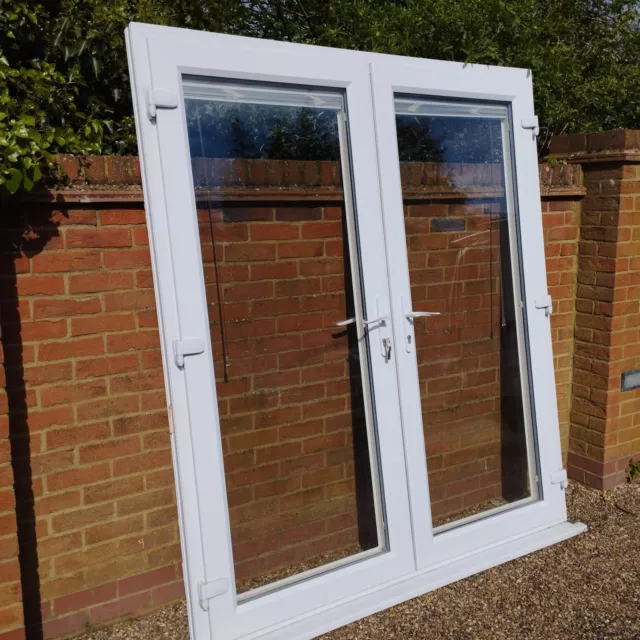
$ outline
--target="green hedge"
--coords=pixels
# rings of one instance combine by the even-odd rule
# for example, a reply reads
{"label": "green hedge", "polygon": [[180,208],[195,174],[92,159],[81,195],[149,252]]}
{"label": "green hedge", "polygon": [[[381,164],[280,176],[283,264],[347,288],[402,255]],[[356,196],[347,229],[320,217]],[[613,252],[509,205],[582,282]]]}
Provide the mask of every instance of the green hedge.
{"label": "green hedge", "polygon": [[51,157],[56,153],[90,154],[136,153],[136,147],[123,34],[126,25],[133,20],[275,39],[422,57],[531,68],[533,72],[537,111],[541,120],[540,148],[543,154],[551,134],[640,126],[640,13],[638,3],[613,0],[0,0],[0,183],[5,191],[30,190],[46,173],[56,179]]}

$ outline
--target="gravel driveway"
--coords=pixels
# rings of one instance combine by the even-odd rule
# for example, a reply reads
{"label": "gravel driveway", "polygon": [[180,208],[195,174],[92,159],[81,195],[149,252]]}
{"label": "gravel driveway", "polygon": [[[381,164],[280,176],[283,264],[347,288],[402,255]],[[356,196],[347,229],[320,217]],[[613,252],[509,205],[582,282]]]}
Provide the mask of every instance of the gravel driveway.
{"label": "gravel driveway", "polygon": [[[594,639],[640,640],[640,485],[627,485],[602,493],[572,483],[568,490],[569,519],[582,521],[590,526],[585,534],[430,593],[325,635],[323,640],[542,640]],[[180,604],[167,607],[146,618],[125,622],[81,636],[83,640],[188,640],[185,606]]]}

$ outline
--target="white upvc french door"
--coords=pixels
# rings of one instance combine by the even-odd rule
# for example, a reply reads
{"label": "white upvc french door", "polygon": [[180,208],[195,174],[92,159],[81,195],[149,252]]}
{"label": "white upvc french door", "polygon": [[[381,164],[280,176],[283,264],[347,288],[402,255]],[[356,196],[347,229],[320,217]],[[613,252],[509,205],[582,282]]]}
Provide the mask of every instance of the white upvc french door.
{"label": "white upvc french door", "polygon": [[[132,25],[129,37],[149,218],[173,426],[173,437],[179,492],[186,579],[194,638],[216,637],[223,640],[265,633],[294,618],[301,617],[413,571],[414,561],[394,350],[391,345],[390,309],[368,63],[361,59],[344,60],[340,53],[306,48],[292,56],[287,47],[272,46],[256,52],[253,41]],[[237,595],[220,429],[203,264],[191,160],[200,151],[189,148],[186,107],[190,99],[217,106],[231,94],[241,103],[267,104],[285,108],[299,103],[320,104],[327,110],[336,109],[345,198],[346,230],[342,240],[348,244],[353,277],[354,319],[337,317],[336,331],[354,331],[357,335],[368,436],[378,545],[307,574],[303,572],[298,580],[249,598]],[[175,357],[182,351],[187,353],[179,367]],[[203,354],[188,357],[189,349]],[[272,299],[274,307],[284,300]],[[229,89],[229,78],[237,83]],[[165,99],[171,108],[162,108]]]}
{"label": "white upvc french door", "polygon": [[190,629],[193,639],[309,638],[445,584],[579,533],[584,527],[567,523],[555,393],[542,234],[531,80],[525,70],[469,66],[133,24],[126,31],[169,408]]}
{"label": "white upvc french door", "polygon": [[[382,181],[381,185],[388,252],[394,259],[390,261],[390,279],[394,284],[392,303],[404,426],[408,460],[414,534],[423,543],[416,546],[418,567],[428,567],[437,558],[442,561],[566,520],[564,488],[553,367],[543,237],[539,192],[536,138],[537,121],[534,110],[531,77],[527,70],[481,66],[471,68],[435,61],[383,58],[371,67]],[[418,117],[421,112],[441,120],[465,121],[468,137],[477,132],[474,123],[495,122],[498,128],[497,139],[501,161],[493,164],[502,172],[505,223],[503,253],[510,254],[511,293],[502,282],[500,297],[514,297],[513,325],[518,350],[505,355],[515,361],[520,377],[518,392],[522,399],[522,440],[526,451],[520,460],[530,488],[528,497],[484,513],[493,517],[467,518],[461,527],[433,527],[425,454],[424,432],[430,428],[423,420],[415,349],[408,350],[401,347],[409,338],[417,345],[413,322],[410,318],[413,278],[409,275],[402,184],[398,154],[403,145],[396,133],[396,117],[404,109]],[[471,247],[486,247],[482,231],[466,232],[452,242],[469,239]],[[468,186],[479,188],[469,182],[458,188],[469,204],[483,201]],[[427,298],[425,310],[430,310],[439,300]],[[458,163],[465,163],[465,150],[457,157]],[[465,257],[463,243],[456,259]],[[451,313],[444,308],[439,319]]]}

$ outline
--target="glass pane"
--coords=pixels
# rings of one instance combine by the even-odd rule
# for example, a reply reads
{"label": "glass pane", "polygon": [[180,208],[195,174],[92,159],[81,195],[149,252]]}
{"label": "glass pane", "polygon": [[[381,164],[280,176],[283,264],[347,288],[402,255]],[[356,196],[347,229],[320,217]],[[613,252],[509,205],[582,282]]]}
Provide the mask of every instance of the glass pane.
{"label": "glass pane", "polygon": [[357,268],[351,262],[347,229],[352,203],[345,200],[342,187],[347,157],[343,93],[254,84],[215,82],[188,79],[184,82],[187,120],[215,369],[237,591],[241,593],[287,584],[280,581],[304,576],[383,547],[376,460],[369,409],[367,354],[353,327],[339,328],[335,323],[354,316],[360,290]]}
{"label": "glass pane", "polygon": [[462,523],[536,496],[534,459],[532,448],[524,340],[514,206],[506,106],[429,100],[399,95],[395,105],[413,310],[437,312],[441,315],[415,319],[414,326],[434,528]]}

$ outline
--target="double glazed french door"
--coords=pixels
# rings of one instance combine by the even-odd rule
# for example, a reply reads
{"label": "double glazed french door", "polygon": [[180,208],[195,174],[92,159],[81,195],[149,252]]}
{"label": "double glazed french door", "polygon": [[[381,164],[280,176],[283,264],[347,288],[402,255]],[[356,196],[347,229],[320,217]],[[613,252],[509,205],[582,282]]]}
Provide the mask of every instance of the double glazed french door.
{"label": "double glazed french door", "polygon": [[549,322],[551,307],[546,291],[531,82],[525,71],[416,60],[132,24],[127,37],[167,384],[191,633],[195,639],[308,638],[467,575],[570,536],[582,529],[566,522]]}

